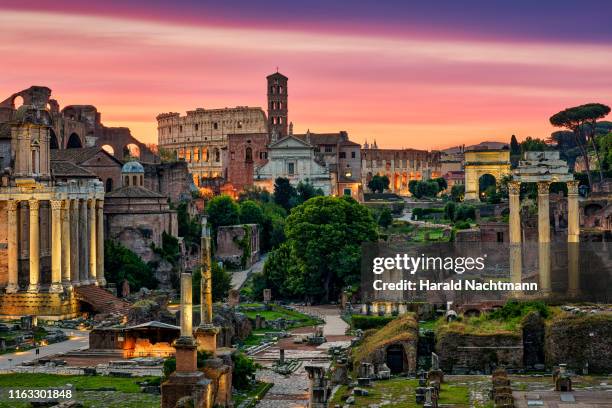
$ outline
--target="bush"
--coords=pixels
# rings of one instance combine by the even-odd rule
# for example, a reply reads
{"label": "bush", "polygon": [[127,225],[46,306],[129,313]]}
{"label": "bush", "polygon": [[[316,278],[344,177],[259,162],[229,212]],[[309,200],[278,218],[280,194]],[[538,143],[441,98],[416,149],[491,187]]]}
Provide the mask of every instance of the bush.
{"label": "bush", "polygon": [[438,213],[443,213],[445,210],[445,208],[418,208],[418,207],[413,209],[412,214],[412,219],[415,220],[420,220],[424,218],[428,215]]}
{"label": "bush", "polygon": [[455,217],[456,207],[457,207],[455,203],[451,201],[446,204],[444,208],[445,217],[453,222]]}
{"label": "bush", "polygon": [[469,205],[465,204],[462,204],[456,207],[454,222],[455,221],[465,221],[469,219],[471,220],[475,219],[475,210],[474,206]]}
{"label": "bush", "polygon": [[354,329],[359,329],[364,330],[375,329],[380,328],[386,325],[391,321],[396,318],[392,316],[374,316],[356,315],[352,315],[352,324]]}
{"label": "bush", "polygon": [[546,304],[541,301],[520,301],[512,299],[507,302],[503,307],[492,312],[488,316],[489,319],[494,320],[500,320],[507,321],[515,318],[522,317],[533,311],[537,311],[543,319],[549,316],[550,312]]}
{"label": "bush", "polygon": [[455,228],[460,230],[469,229],[471,226],[469,222],[465,221],[459,221],[455,223]]}
{"label": "bush", "polygon": [[237,389],[240,390],[248,389],[251,383],[255,378],[255,372],[259,366],[250,358],[243,353],[239,352],[232,355],[232,357],[234,368],[232,375],[232,386]]}
{"label": "bush", "polygon": [[387,228],[392,224],[393,220],[393,218],[391,212],[388,208],[384,208],[381,213],[378,219],[378,223],[381,227],[386,228]]}

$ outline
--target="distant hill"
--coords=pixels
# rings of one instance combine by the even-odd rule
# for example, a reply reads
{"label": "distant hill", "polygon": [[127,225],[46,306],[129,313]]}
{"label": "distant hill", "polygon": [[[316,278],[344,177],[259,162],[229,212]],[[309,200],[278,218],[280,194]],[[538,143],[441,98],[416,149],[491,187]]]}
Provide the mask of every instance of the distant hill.
{"label": "distant hill", "polygon": [[[510,144],[507,142],[486,141],[475,145],[465,146],[465,150],[474,150],[489,149],[493,150],[497,149],[501,149],[505,146],[507,146]],[[444,153],[448,154],[452,154],[459,153],[461,149],[460,145],[459,146],[451,147],[446,149],[440,150]]]}

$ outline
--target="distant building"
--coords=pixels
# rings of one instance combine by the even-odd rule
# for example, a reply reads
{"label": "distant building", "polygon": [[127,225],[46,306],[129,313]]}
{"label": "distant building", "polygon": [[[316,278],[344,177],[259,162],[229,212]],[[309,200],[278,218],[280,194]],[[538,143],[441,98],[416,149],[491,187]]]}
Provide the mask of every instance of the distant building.
{"label": "distant building", "polygon": [[394,193],[404,195],[409,195],[408,185],[411,180],[425,180],[433,178],[441,177],[440,166],[440,152],[410,149],[381,149],[377,147],[376,142],[371,146],[365,144],[361,152],[361,173],[362,183],[365,187],[374,175],[386,175],[390,181],[389,190]]}

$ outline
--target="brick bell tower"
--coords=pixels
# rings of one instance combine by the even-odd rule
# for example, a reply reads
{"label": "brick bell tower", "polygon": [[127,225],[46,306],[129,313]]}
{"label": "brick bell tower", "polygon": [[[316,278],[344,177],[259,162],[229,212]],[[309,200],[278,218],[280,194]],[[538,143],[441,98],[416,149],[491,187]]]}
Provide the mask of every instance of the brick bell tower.
{"label": "brick bell tower", "polygon": [[267,76],[268,113],[268,129],[271,135],[276,131],[279,139],[288,135],[288,90],[287,88],[288,78],[277,71],[277,72]]}

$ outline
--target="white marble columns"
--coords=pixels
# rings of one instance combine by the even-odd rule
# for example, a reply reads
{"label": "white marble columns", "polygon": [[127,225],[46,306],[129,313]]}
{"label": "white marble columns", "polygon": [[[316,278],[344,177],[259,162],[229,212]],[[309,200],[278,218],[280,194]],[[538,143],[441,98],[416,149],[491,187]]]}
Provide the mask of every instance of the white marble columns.
{"label": "white marble columns", "polygon": [[104,202],[101,200],[96,200],[96,232],[97,230],[96,239],[96,273],[97,281],[100,286],[105,286],[106,282],[104,274],[104,231],[103,210],[103,206]]}
{"label": "white marble columns", "polygon": [[18,281],[18,230],[19,232],[18,223],[18,201],[12,200],[7,202],[8,218],[7,222],[8,242],[8,281],[6,289],[6,293],[14,293],[19,290]]}
{"label": "white marble columns", "polygon": [[89,242],[89,274],[88,279],[91,284],[97,284],[96,270],[97,266],[96,254],[97,248],[97,234],[96,230],[97,226],[96,221],[96,201],[97,200],[93,199],[88,201],[88,214]]}
{"label": "white marble columns", "polygon": [[28,292],[37,293],[39,289],[40,261],[40,250],[39,215],[39,208],[40,204],[38,200],[33,199],[29,201],[29,281]]}
{"label": "white marble columns", "polygon": [[62,280],[62,249],[61,218],[62,200],[50,200],[51,208],[51,223],[52,227],[51,240],[51,285],[48,292],[59,293],[63,291]]}

